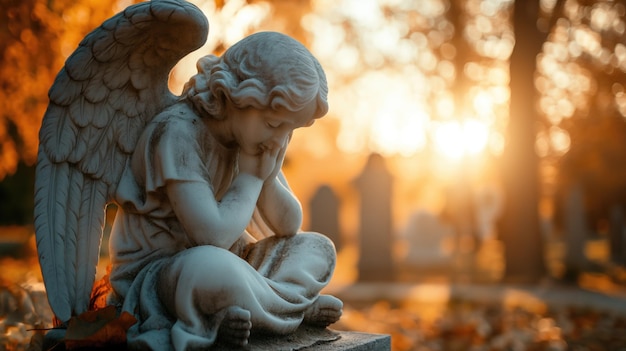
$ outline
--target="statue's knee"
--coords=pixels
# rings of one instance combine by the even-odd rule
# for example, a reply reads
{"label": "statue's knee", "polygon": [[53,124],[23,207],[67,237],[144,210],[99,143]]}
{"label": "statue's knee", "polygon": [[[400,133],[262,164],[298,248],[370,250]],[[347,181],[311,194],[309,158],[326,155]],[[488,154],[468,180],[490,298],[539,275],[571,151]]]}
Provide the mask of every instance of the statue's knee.
{"label": "statue's knee", "polygon": [[239,271],[237,262],[240,258],[228,250],[212,246],[201,246],[188,249],[189,254],[185,259],[185,270],[188,270],[190,275],[201,278],[203,280],[219,280],[236,275]]}
{"label": "statue's knee", "polygon": [[307,249],[311,250],[315,250],[320,252],[334,260],[336,256],[336,252],[334,244],[328,237],[322,234],[315,232],[305,232],[294,236],[303,242],[302,243]]}
{"label": "statue's knee", "polygon": [[202,246],[189,249],[174,257],[170,263],[163,268],[160,279],[159,295],[169,312],[176,316],[187,313],[191,305],[196,306],[197,301],[194,297],[201,296],[210,296],[211,298],[202,304],[205,312],[218,310],[223,307],[220,303],[226,303],[236,291],[243,289],[246,280],[245,262],[229,251],[211,246]]}
{"label": "statue's knee", "polygon": [[183,261],[184,268],[177,277],[179,288],[184,285],[188,289],[196,291],[200,291],[204,294],[222,293],[225,291],[235,291],[244,289],[249,279],[249,275],[251,268],[247,262],[231,252],[227,250],[211,246],[201,246],[190,249],[188,254],[180,259]]}
{"label": "statue's knee", "polygon": [[302,234],[309,236],[317,245],[322,246],[330,247],[334,250],[335,248],[334,243],[326,236],[322,234],[315,232],[308,232]]}

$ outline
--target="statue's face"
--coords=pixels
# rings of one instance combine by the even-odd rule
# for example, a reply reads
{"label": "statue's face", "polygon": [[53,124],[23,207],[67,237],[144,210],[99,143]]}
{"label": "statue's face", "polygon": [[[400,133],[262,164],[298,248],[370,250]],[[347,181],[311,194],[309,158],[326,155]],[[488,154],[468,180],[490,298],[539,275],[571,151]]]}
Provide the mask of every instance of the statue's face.
{"label": "statue's face", "polygon": [[261,110],[254,108],[243,108],[245,109],[231,108],[227,109],[229,114],[228,119],[230,123],[232,136],[237,145],[246,153],[255,155],[265,151],[286,145],[292,133],[295,129],[312,125],[314,121],[313,116],[316,110],[316,103],[313,101],[299,111],[293,112],[283,108],[277,110],[267,109]]}

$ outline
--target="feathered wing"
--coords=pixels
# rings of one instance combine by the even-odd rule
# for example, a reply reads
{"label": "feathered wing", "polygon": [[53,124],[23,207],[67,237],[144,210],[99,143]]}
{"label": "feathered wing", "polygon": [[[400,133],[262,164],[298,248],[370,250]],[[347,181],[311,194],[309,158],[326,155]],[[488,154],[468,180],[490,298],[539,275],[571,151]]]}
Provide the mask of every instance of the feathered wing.
{"label": "feathered wing", "polygon": [[56,316],[65,323],[71,317],[87,310],[99,255],[106,205],[111,201],[124,168],[146,123],[164,108],[174,103],[177,97],[168,90],[168,76],[173,66],[185,55],[198,48],[205,42],[208,31],[207,19],[197,7],[181,0],[154,0],[132,6],[108,20],[84,38],[58,75],[49,92],[50,103],[42,121],[35,186],[35,227],[39,259],[50,304]]}

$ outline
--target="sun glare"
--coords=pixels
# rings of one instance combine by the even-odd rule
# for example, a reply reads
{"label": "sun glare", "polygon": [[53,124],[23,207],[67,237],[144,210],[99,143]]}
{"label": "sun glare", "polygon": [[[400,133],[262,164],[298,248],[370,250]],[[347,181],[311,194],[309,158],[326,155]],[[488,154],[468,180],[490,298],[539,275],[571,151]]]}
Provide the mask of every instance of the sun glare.
{"label": "sun glare", "polygon": [[489,93],[485,91],[480,91],[482,92],[477,93],[473,100],[474,109],[481,115],[488,115],[493,113],[494,107],[494,102],[492,97]]}
{"label": "sun glare", "polygon": [[447,121],[436,124],[434,132],[434,140],[436,151],[447,158],[455,160],[459,159],[465,155],[476,155],[484,151],[487,146],[489,134],[488,126],[484,123],[475,119],[469,119],[465,121]]}
{"label": "sun glare", "polygon": [[364,74],[355,81],[353,86],[345,87],[335,90],[330,102],[339,116],[342,127],[337,140],[339,148],[345,152],[359,152],[363,150],[375,151],[385,155],[399,154],[404,155],[414,154],[423,149],[426,143],[426,127],[430,118],[425,109],[426,103],[424,99],[428,94],[424,76],[415,70],[408,69],[401,73],[390,71],[371,72]]}

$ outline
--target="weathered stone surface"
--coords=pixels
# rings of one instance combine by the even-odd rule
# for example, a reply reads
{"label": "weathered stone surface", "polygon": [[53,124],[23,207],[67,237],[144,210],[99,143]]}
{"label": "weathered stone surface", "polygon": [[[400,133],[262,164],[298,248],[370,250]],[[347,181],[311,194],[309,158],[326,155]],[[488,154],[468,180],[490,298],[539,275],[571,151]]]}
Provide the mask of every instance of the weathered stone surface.
{"label": "weathered stone surface", "polygon": [[386,351],[391,350],[391,338],[389,335],[381,334],[373,334],[357,332],[339,332],[340,339],[337,340],[330,343],[326,343],[315,345],[311,347],[303,349],[302,351]]}
{"label": "weathered stone surface", "polygon": [[[374,334],[358,332],[342,331],[336,331],[328,329],[317,329],[301,327],[297,332],[289,336],[277,338],[273,337],[251,338],[250,343],[245,349],[247,351],[386,351],[391,350],[391,336],[383,334]],[[64,330],[51,330],[46,335],[43,344],[42,350],[65,350],[63,344]],[[233,350],[232,347],[224,346],[217,344],[210,349],[213,351],[220,351]],[[109,349],[120,350],[119,347]],[[100,350],[109,350],[101,348]]]}
{"label": "weathered stone surface", "polygon": [[[295,129],[308,126],[328,112],[326,75],[318,61],[301,43],[279,32],[255,32],[226,49],[220,57],[208,54],[197,61],[198,73],[191,77],[180,96],[173,96],[168,87],[168,74],[177,61],[206,42],[209,22],[200,8],[184,0],[153,0],[131,5],[88,35],[67,61],[49,91],[50,104],[42,120],[35,184],[35,228],[38,256],[50,306],[58,320],[67,322],[89,310],[100,310],[106,304],[120,306],[137,320],[120,339],[134,349],[208,349],[221,339],[236,345],[249,343],[249,336],[264,333],[272,335],[295,331],[303,322],[324,327],[340,320],[343,302],[320,292],[330,281],[336,262],[336,248],[326,236],[301,230],[303,210],[282,172],[286,151]],[[107,205],[118,204],[109,238],[110,286],[98,284],[97,294],[92,294]],[[105,329],[102,339],[79,338],[81,345],[108,345],[120,336]],[[321,340],[308,334],[301,349]]]}

